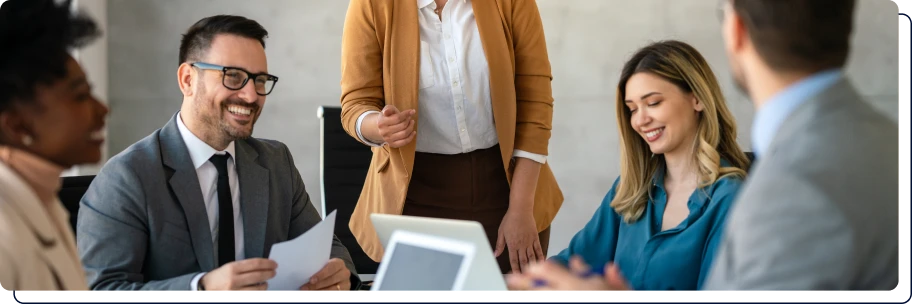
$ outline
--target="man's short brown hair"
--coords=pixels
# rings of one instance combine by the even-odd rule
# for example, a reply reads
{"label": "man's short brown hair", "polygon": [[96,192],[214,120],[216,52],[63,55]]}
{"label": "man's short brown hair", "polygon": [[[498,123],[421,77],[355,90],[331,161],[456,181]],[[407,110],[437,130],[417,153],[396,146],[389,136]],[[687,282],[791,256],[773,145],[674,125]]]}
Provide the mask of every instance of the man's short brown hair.
{"label": "man's short brown hair", "polygon": [[853,24],[854,0],[731,0],[734,12],[741,17],[755,47],[766,64],[778,71],[793,71],[814,72],[831,68],[842,68],[848,59],[850,41]]}
{"label": "man's short brown hair", "polygon": [[209,49],[216,36],[220,34],[229,34],[256,40],[265,48],[265,38],[269,35],[264,27],[255,21],[244,17],[231,15],[218,15],[204,18],[192,25],[182,37],[179,52],[179,64],[188,63],[201,59]]}

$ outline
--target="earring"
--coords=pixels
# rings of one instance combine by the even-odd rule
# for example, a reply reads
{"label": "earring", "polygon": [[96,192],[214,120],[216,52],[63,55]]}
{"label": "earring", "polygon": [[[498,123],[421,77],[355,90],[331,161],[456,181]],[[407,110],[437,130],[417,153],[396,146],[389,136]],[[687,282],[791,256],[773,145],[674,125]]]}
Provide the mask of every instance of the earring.
{"label": "earring", "polygon": [[22,140],[23,144],[27,147],[31,146],[33,143],[33,138],[29,135],[25,135]]}

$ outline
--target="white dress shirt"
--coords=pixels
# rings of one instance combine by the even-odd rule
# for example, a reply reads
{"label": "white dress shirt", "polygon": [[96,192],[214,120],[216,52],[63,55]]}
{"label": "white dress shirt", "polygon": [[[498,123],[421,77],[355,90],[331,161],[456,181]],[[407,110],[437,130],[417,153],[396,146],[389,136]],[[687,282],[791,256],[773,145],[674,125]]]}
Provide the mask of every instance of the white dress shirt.
{"label": "white dress shirt", "polygon": [[[470,152],[495,146],[499,142],[494,122],[490,93],[490,72],[476,23],[471,0],[450,0],[441,11],[442,20],[434,11],[437,7],[435,0],[417,0],[420,41],[420,61],[418,102],[421,112],[418,122],[416,150],[420,152],[451,155]],[[545,164],[546,156],[515,149],[512,156],[528,158]],[[360,132],[363,119],[369,114],[379,112],[369,111],[360,116],[355,127],[360,140],[373,146],[380,146],[366,140]]]}
{"label": "white dress shirt", "polygon": [[[244,260],[244,240],[242,215],[240,211],[240,192],[236,167],[234,162],[235,152],[235,143],[231,142],[225,150],[221,151],[216,150],[201,140],[188,129],[183,122],[180,113],[178,113],[177,122],[179,130],[189,153],[198,177],[203,199],[208,217],[208,221],[212,238],[213,248],[218,248],[217,244],[219,232],[219,204],[217,192],[218,172],[215,165],[208,161],[215,154],[223,155],[227,152],[230,156],[227,165],[229,184],[231,190],[234,222],[235,250],[235,261]],[[190,285],[191,290],[197,290],[199,280],[206,273],[201,273],[194,277]],[[187,219],[192,221],[197,219]]]}

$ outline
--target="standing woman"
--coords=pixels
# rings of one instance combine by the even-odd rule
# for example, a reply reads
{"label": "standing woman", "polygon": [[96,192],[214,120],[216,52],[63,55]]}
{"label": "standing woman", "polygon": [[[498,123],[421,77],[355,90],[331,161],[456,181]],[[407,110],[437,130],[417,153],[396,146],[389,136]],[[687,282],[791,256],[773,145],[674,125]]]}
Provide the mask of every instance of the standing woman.
{"label": "standing woman", "polygon": [[61,172],[74,165],[99,162],[101,155],[104,121],[108,109],[92,96],[90,86],[81,67],[68,53],[68,49],[85,44],[100,33],[94,22],[86,17],[71,15],[70,1],[38,0],[8,0],[0,6],[0,110],[0,284],[6,290],[83,290],[87,289],[86,278],[77,254],[68,213],[57,198]]}
{"label": "standing woman", "polygon": [[373,159],[358,203],[349,226],[365,252],[378,262],[384,252],[368,216],[373,213],[398,214],[479,221],[484,228],[503,272],[520,271],[526,263],[542,259],[547,251],[550,225],[564,199],[546,161],[552,116],[551,74],[542,24],[535,0],[351,0],[343,32],[341,96],[343,126],[350,135],[373,148]]}

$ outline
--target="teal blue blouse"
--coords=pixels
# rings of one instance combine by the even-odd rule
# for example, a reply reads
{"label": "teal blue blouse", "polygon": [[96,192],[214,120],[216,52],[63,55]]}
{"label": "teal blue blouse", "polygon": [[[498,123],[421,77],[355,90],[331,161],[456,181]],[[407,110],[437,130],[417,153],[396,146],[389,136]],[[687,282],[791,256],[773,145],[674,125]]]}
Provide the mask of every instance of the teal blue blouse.
{"label": "teal blue blouse", "polygon": [[578,255],[594,268],[603,268],[606,263],[615,262],[623,275],[635,290],[694,290],[700,288],[709,271],[724,229],[727,214],[735,199],[742,182],[739,178],[725,177],[706,187],[694,191],[687,202],[689,214],[677,227],[661,232],[662,219],[668,198],[664,186],[664,170],[659,170],[655,177],[650,199],[642,217],[634,223],[628,224],[609,206],[614,197],[619,178],[614,184],[587,225],[573,237],[568,248],[550,259],[566,265],[571,256]]}

